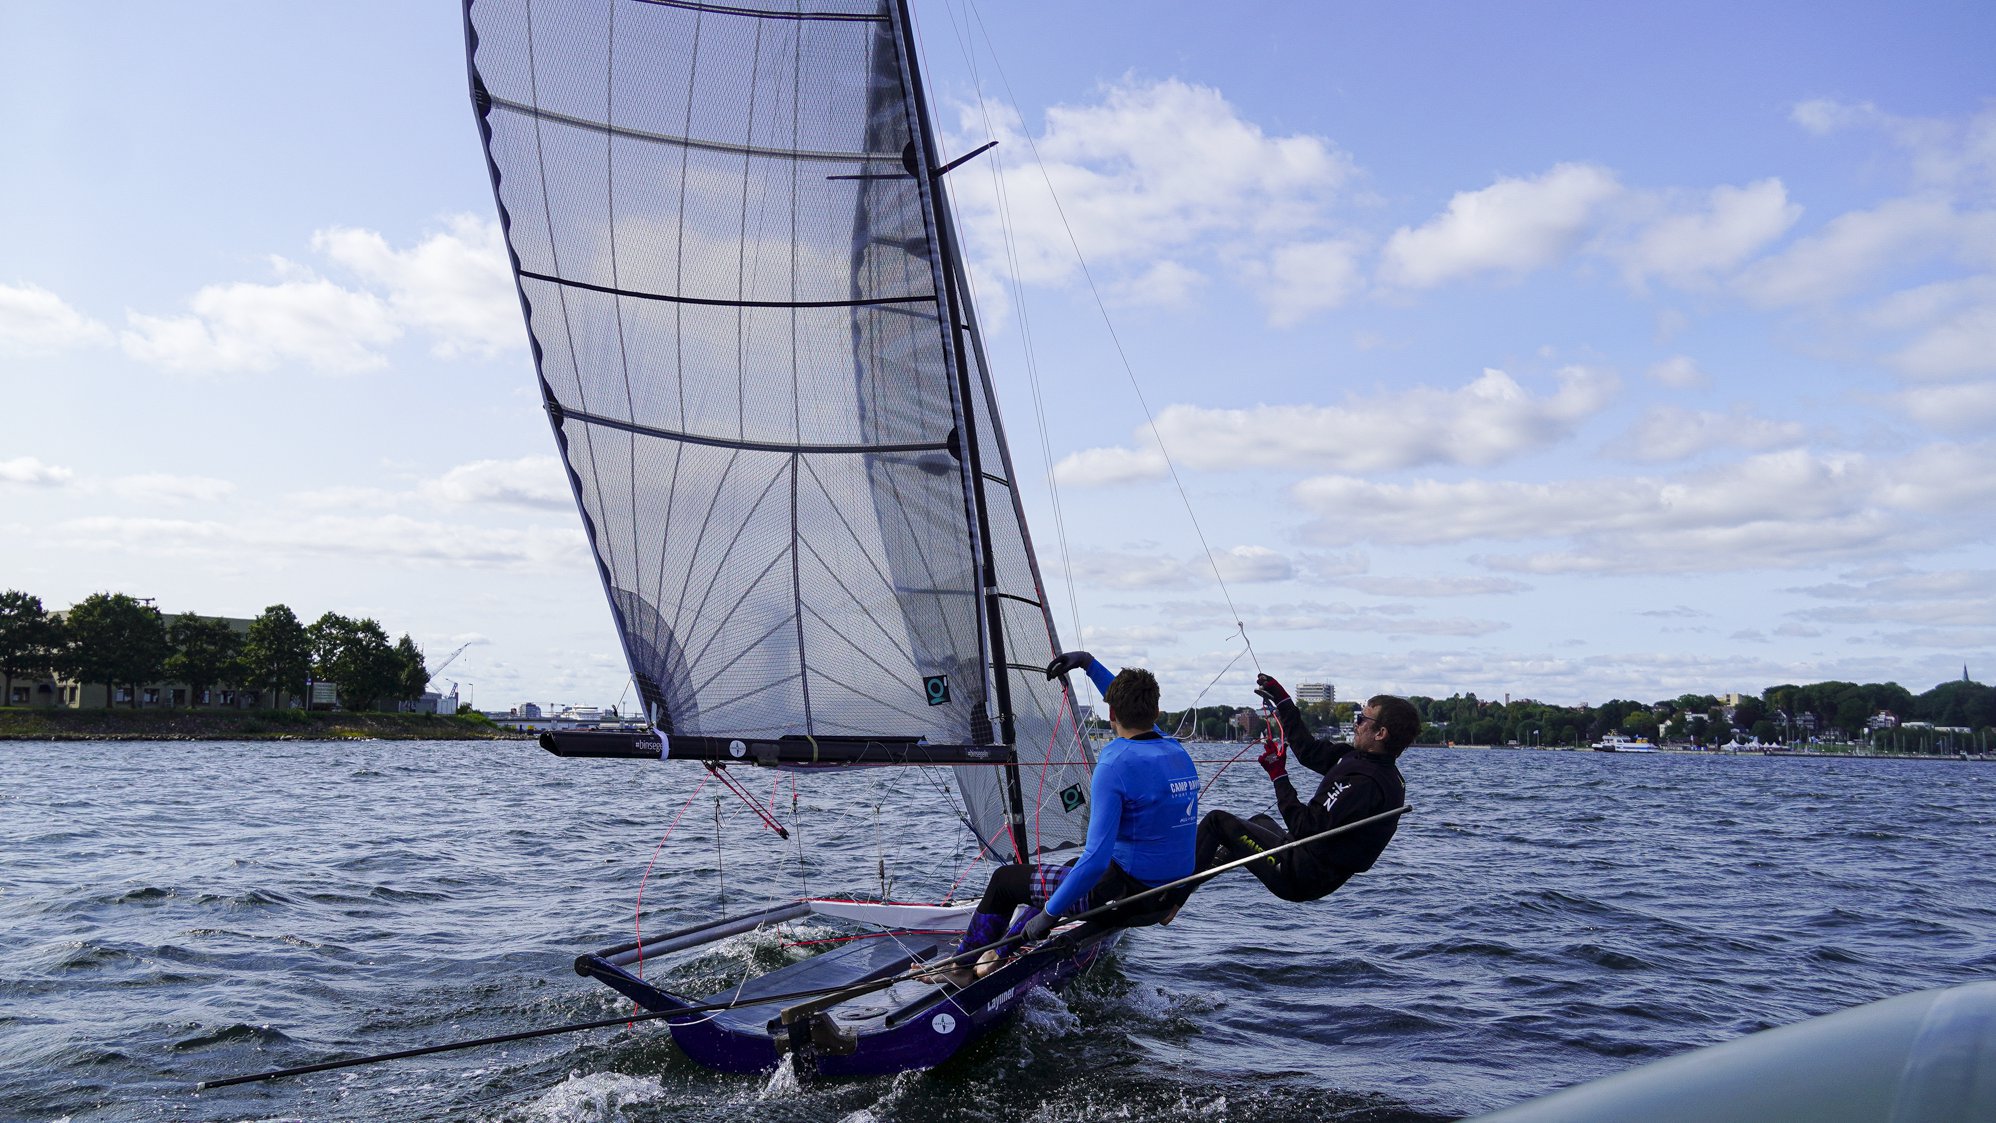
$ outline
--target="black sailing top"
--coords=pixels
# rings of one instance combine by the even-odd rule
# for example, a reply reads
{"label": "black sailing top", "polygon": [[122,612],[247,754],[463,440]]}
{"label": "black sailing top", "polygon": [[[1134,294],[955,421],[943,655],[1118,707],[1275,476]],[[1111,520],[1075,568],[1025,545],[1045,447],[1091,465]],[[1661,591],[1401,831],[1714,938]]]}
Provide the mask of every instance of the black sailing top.
{"label": "black sailing top", "polygon": [[[1324,742],[1311,733],[1294,701],[1285,698],[1276,709],[1293,756],[1302,764],[1325,775],[1309,801],[1302,800],[1286,775],[1274,781],[1278,807],[1292,837],[1301,838],[1400,807],[1405,803],[1404,781],[1392,758],[1381,754],[1360,752],[1349,742]],[[1396,832],[1398,817],[1292,850],[1289,868],[1299,879],[1320,883],[1323,893],[1329,893],[1354,874],[1369,869]]]}

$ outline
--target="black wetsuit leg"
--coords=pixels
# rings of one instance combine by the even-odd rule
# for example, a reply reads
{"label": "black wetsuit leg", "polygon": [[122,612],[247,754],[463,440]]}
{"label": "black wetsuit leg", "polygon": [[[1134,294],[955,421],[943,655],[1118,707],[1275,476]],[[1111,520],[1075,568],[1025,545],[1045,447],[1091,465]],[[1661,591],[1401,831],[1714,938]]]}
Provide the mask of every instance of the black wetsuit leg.
{"label": "black wetsuit leg", "polygon": [[[1257,815],[1245,821],[1223,810],[1215,810],[1204,817],[1199,825],[1196,844],[1199,871],[1204,871],[1225,862],[1249,857],[1292,841],[1267,815]],[[1324,894],[1298,881],[1289,865],[1290,851],[1251,862],[1245,866],[1278,898],[1293,901],[1308,901]]]}

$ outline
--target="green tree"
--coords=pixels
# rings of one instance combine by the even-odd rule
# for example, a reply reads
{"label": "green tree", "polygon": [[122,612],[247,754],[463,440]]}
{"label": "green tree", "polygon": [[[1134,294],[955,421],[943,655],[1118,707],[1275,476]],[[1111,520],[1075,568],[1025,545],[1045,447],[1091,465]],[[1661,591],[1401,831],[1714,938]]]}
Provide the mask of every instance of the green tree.
{"label": "green tree", "polygon": [[418,700],[428,689],[430,677],[426,668],[422,651],[409,634],[404,634],[397,642],[394,651],[399,667],[395,694],[398,700]]}
{"label": "green tree", "polygon": [[12,680],[16,678],[44,678],[54,674],[62,653],[63,629],[58,620],[47,613],[38,597],[18,590],[0,591],[0,705],[5,705],[12,694]]}
{"label": "green tree", "polygon": [[175,618],[170,629],[170,637],[175,650],[166,661],[165,671],[168,677],[188,684],[192,701],[198,704],[202,693],[216,685],[233,682],[241,667],[242,638],[224,621],[185,613]]}
{"label": "green tree", "polygon": [[171,649],[164,621],[158,610],[127,595],[98,593],[84,599],[71,609],[65,618],[71,641],[65,669],[81,683],[103,683],[107,686],[106,707],[111,706],[111,687],[122,683],[131,687],[131,708],[138,708],[141,685],[158,681],[164,676],[164,664]]}
{"label": "green tree", "polygon": [[402,668],[383,628],[371,618],[353,619],[328,611],[308,628],[315,678],[336,683],[341,704],[349,710],[373,709],[378,702],[395,694]]}
{"label": "green tree", "polygon": [[267,607],[249,626],[241,654],[243,683],[271,691],[273,709],[284,707],[287,698],[294,694],[302,695],[312,668],[312,652],[306,630],[289,607],[280,604]]}
{"label": "green tree", "polygon": [[1762,703],[1755,699],[1743,698],[1734,709],[1732,724],[1738,728],[1752,730],[1761,723],[1767,712]]}

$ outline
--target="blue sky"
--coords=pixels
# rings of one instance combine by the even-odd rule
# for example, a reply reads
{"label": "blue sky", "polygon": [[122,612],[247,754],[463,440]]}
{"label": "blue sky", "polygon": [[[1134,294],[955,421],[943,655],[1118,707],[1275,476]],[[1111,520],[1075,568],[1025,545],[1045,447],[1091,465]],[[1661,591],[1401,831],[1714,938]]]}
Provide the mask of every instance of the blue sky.
{"label": "blue sky", "polygon": [[[953,176],[1012,436],[1061,627],[1109,661],[1156,667],[1175,703],[1198,693],[1239,653],[1238,618],[1271,674],[1336,682],[1342,695],[1473,692],[1572,703],[1843,677],[1926,687],[1996,654],[1996,441],[1996,91],[1987,62],[1996,16],[1987,5],[1675,4],[1648,11],[1565,4],[917,4],[933,92],[953,149],[1002,142]],[[475,686],[478,705],[617,702],[625,675],[537,400],[464,85],[460,16],[455,4],[124,6],[114,11],[30,2],[0,11],[0,395],[0,581],[61,607],[101,589],[154,597],[164,610],[252,615],[269,603],[374,616],[437,655],[473,643],[446,677]],[[1043,185],[1051,177],[1232,598],[1222,597]],[[1044,458],[1020,341],[1028,325],[1048,420]],[[1246,701],[1251,665],[1239,660],[1206,701]],[[1063,550],[1049,514],[1049,466],[1066,516]]]}

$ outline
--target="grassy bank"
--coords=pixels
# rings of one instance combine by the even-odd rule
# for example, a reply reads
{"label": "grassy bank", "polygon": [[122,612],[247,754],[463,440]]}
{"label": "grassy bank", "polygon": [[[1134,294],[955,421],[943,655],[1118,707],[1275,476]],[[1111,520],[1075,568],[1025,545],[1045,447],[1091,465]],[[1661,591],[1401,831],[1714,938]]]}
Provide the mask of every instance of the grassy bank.
{"label": "grassy bank", "polygon": [[345,740],[349,739],[448,740],[516,739],[528,736],[496,727],[481,715],[448,716],[435,714],[205,710],[78,710],[43,708],[0,708],[0,740]]}

